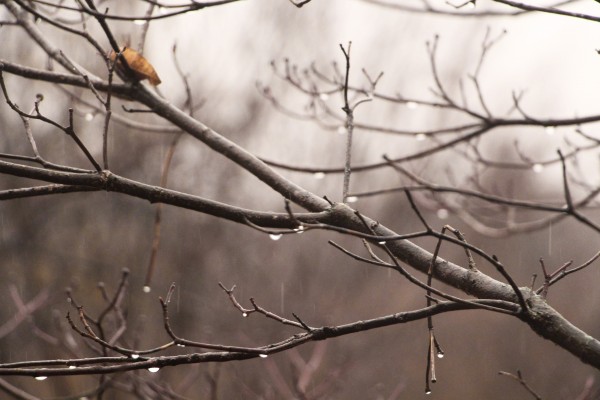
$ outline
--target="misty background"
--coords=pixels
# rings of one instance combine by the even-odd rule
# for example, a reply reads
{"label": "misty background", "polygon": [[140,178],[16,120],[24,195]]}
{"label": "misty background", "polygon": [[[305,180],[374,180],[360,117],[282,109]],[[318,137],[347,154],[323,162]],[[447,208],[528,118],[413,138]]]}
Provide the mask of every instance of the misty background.
{"label": "misty background", "polygon": [[[46,288],[52,294],[49,304],[32,315],[36,326],[59,340],[56,346],[46,344],[26,322],[0,340],[0,362],[69,357],[74,352],[90,354],[75,333],[69,335],[64,316],[69,308],[63,288],[72,287],[75,298],[93,316],[104,304],[96,284],[103,281],[110,294],[117,288],[121,269],[129,268],[127,338],[139,349],[167,343],[158,296],[164,296],[173,281],[177,286],[171,310],[171,323],[178,336],[197,341],[255,347],[284,339],[297,331],[256,315],[244,319],[217,285],[236,286],[235,296],[247,308],[251,296],[263,307],[291,319],[294,312],[311,326],[336,325],[424,307],[425,295],[396,274],[351,260],[327,244],[331,239],[359,252],[361,243],[335,233],[311,231],[273,241],[265,233],[190,211],[164,206],[160,248],[151,293],[142,292],[151,249],[155,205],[118,194],[98,191],[0,202],[0,302],[0,323],[17,312],[8,290],[14,284],[25,301]],[[333,61],[344,65],[339,45],[352,42],[351,84],[366,86],[362,67],[373,77],[383,70],[378,92],[429,101],[434,83],[425,44],[439,34],[437,60],[439,73],[451,93],[459,95],[459,80],[475,70],[487,29],[494,36],[508,32],[486,57],[480,79],[489,107],[500,117],[512,107],[512,92],[526,90],[521,105],[531,116],[563,118],[597,113],[600,61],[598,28],[594,23],[551,15],[531,14],[515,17],[463,18],[395,11],[356,0],[314,0],[299,10],[286,1],[262,0],[211,8],[151,23],[143,52],[163,79],[158,91],[175,104],[183,105],[186,93],[173,63],[172,46],[176,43],[178,61],[189,78],[195,102],[204,104],[195,113],[196,118],[260,157],[296,166],[335,168],[343,165],[345,136],[310,121],[293,119],[274,109],[258,90],[266,85],[281,103],[301,112],[307,99],[274,75],[270,62],[282,67],[284,58],[304,69],[312,63],[329,72]],[[208,376],[216,376],[220,399],[286,398],[285,387],[296,384],[295,357],[309,358],[314,351],[323,351],[323,359],[310,384],[315,394],[328,385],[322,398],[341,399],[492,399],[527,398],[521,386],[497,372],[521,370],[531,386],[547,399],[574,399],[598,372],[536,334],[515,319],[481,310],[435,316],[435,330],[447,356],[438,362],[438,380],[430,397],[423,392],[428,333],[425,320],[315,343],[262,359],[216,365],[205,364],[164,369],[146,378],[163,380],[189,398],[203,398],[208,392]],[[598,251],[598,238],[582,226],[566,220],[536,232],[495,239],[480,236],[452,214],[442,220],[432,203],[417,195],[428,222],[438,229],[447,223],[462,231],[472,244],[498,256],[521,287],[530,284],[532,274],[541,274],[538,261],[541,256],[552,269],[570,260],[579,265]],[[241,207],[270,211],[284,211],[283,199],[255,178],[193,138],[184,136],[176,148],[168,187]],[[133,129],[113,120],[110,132],[110,169],[117,174],[157,186],[172,134]],[[47,84],[6,75],[9,94],[24,110],[31,110],[36,93],[44,93],[41,111],[66,124],[68,107],[76,108],[76,132],[100,159],[103,116]],[[592,267],[550,289],[549,303],[581,329],[598,338],[599,269]],[[492,160],[518,160],[513,141],[532,159],[552,159],[574,128],[557,128],[552,137],[539,128],[498,129],[481,140],[480,146]],[[399,106],[373,101],[357,108],[356,121],[404,129],[428,129],[456,124],[462,117],[440,110]],[[489,190],[505,194],[510,186],[515,198],[562,200],[562,184],[558,165],[540,172],[488,170],[483,177]],[[431,143],[408,137],[356,129],[352,160],[357,164],[380,162],[383,154],[399,156]],[[422,229],[402,193],[360,199],[353,207],[402,234]],[[31,121],[40,152],[51,161],[84,168],[90,167],[70,139],[45,124]],[[47,59],[21,29],[0,26],[0,57],[43,69]],[[408,165],[423,178],[447,184],[449,175],[465,180],[471,170],[457,154],[450,151]],[[97,378],[75,377],[34,381],[30,378],[13,378],[12,382],[39,396],[65,396],[91,389]],[[101,58],[86,44],[39,22],[40,28],[77,63],[100,76],[107,77]],[[0,107],[0,142],[4,153],[31,154],[19,117],[3,103]],[[312,191],[340,202],[343,176],[337,174],[318,179],[312,174],[282,171],[283,175]],[[352,193],[398,186],[404,181],[390,169],[352,175]],[[139,43],[143,25],[110,21],[121,42]],[[581,156],[580,169],[590,181],[598,183],[598,152]],[[110,12],[141,16],[146,8],[110,2]],[[466,265],[463,250],[444,245],[441,256]],[[1,189],[32,185],[32,181],[4,176],[0,180]],[[159,118],[141,114],[127,115],[114,106],[116,112],[148,124],[167,125]],[[342,97],[334,94],[325,101],[341,115]],[[477,104],[476,92],[464,81],[470,104]],[[87,27],[97,38],[105,38],[91,19]],[[501,280],[493,269],[478,259],[480,269]],[[417,242],[432,252],[436,242],[426,238]],[[587,125],[586,131],[593,134],[597,126]],[[81,89],[69,89],[74,95],[83,95]]]}

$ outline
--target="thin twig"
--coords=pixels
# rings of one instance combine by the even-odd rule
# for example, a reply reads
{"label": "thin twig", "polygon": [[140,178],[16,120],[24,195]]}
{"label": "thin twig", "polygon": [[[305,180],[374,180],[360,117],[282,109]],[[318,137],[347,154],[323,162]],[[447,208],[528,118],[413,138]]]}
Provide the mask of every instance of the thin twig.
{"label": "thin twig", "polygon": [[346,133],[345,164],[344,169],[343,192],[342,198],[344,203],[346,203],[349,190],[351,171],[351,162],[352,144],[354,124],[354,119],[353,110],[349,104],[348,93],[348,86],[350,70],[350,51],[352,42],[348,42],[347,51],[340,43],[340,47],[344,55],[346,68],[345,69],[345,77],[343,89],[343,93],[344,105],[342,109],[346,115],[346,121],[345,123]]}
{"label": "thin twig", "polygon": [[499,371],[499,375],[507,376],[515,380],[521,384],[536,400],[542,400],[542,397],[537,394],[527,383],[523,378],[520,370],[517,370],[517,374],[516,375],[508,372],[503,371]]}

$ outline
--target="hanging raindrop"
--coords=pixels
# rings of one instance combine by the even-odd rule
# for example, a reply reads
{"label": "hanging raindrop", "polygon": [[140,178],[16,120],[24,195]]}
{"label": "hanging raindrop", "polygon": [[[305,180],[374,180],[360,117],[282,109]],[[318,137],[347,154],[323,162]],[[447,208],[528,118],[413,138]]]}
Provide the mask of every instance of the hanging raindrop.
{"label": "hanging raindrop", "polygon": [[358,201],[358,197],[356,196],[348,196],[346,199],[347,203],[353,203]]}
{"label": "hanging raindrop", "polygon": [[277,241],[284,235],[280,234],[270,234],[269,236],[271,240],[276,241]]}
{"label": "hanging raindrop", "polygon": [[134,20],[133,22],[135,25],[142,26],[146,24],[147,22],[146,20],[142,20],[138,19],[139,20]]}
{"label": "hanging raindrop", "polygon": [[319,96],[319,98],[323,101],[327,101],[329,99],[329,95],[326,93],[321,93]]}
{"label": "hanging raindrop", "polygon": [[546,126],[545,129],[545,133],[550,136],[554,135],[556,131],[556,127],[554,126]]}
{"label": "hanging raindrop", "polygon": [[136,353],[130,355],[132,359],[137,359],[139,358],[139,354],[134,354]]}
{"label": "hanging raindrop", "polygon": [[378,244],[383,245],[387,244],[386,243],[386,241],[379,241]]}
{"label": "hanging raindrop", "polygon": [[305,233],[304,232],[304,228],[305,230],[304,226],[300,225],[296,228],[294,228],[294,231],[299,234]]}
{"label": "hanging raindrop", "polygon": [[259,357],[263,358],[267,358],[269,356],[266,354],[259,354]]}
{"label": "hanging raindrop", "polygon": [[86,113],[84,117],[85,120],[89,122],[93,120],[95,116],[93,113]]}
{"label": "hanging raindrop", "polygon": [[68,369],[76,369],[76,366],[72,365],[70,365],[69,364]]}
{"label": "hanging raindrop", "polygon": [[161,369],[158,367],[152,367],[148,368],[148,371],[152,373],[155,373],[159,371]]}
{"label": "hanging raindrop", "polygon": [[147,285],[146,284],[143,288],[143,292],[146,293],[150,293],[151,291],[151,287]]}
{"label": "hanging raindrop", "polygon": [[244,318],[248,317],[248,313],[244,312],[243,311],[242,315]]}
{"label": "hanging raindrop", "polygon": [[325,178],[326,174],[323,172],[317,172],[313,174],[313,177],[318,180],[320,180],[324,178]]}
{"label": "hanging raindrop", "polygon": [[418,141],[424,141],[427,137],[427,135],[423,133],[419,133],[415,135],[415,139]]}
{"label": "hanging raindrop", "polygon": [[35,380],[42,381],[47,379],[49,377],[45,376],[37,376],[36,375]]}
{"label": "hanging raindrop", "polygon": [[536,173],[540,173],[544,170],[544,166],[543,165],[539,163],[535,163],[532,168],[532,170]]}
{"label": "hanging raindrop", "polygon": [[417,108],[418,108],[418,103],[417,103],[413,101],[410,101],[406,102],[406,107],[409,109],[413,110]]}
{"label": "hanging raindrop", "polygon": [[337,132],[339,135],[343,135],[347,133],[347,130],[345,126],[340,126],[337,128]]}

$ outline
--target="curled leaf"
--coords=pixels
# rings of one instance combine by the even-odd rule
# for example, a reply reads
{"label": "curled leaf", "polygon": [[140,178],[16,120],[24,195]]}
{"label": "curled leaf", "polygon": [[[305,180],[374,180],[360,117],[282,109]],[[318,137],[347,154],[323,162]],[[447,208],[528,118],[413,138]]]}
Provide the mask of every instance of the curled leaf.
{"label": "curled leaf", "polygon": [[[148,79],[151,85],[156,86],[161,83],[160,79],[154,68],[141,54],[134,50],[127,47],[122,47],[121,54],[129,67],[130,71],[129,72],[120,59],[117,61],[115,66],[118,73],[122,76],[131,76],[133,73],[133,77],[138,80],[143,80]],[[110,60],[114,62],[117,57],[115,51],[110,51],[109,56]]]}

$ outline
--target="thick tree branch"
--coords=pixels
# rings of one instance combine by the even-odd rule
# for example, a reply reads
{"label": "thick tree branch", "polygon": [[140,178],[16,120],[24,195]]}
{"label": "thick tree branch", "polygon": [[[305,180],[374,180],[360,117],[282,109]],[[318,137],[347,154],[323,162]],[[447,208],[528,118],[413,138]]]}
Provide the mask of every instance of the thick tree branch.
{"label": "thick tree branch", "polygon": [[[145,184],[119,176],[108,171],[104,171],[100,174],[92,173],[72,173],[50,170],[0,161],[0,173],[65,185],[76,185],[69,188],[68,192],[98,190],[113,191],[146,200],[152,203],[162,203],[196,211],[244,224],[249,220],[258,225],[273,228],[285,228],[292,229],[297,227],[297,223],[289,217],[288,213],[259,212],[237,207],[172,190]],[[328,219],[328,211],[319,213],[298,213],[293,215],[297,220],[308,222],[315,222]],[[68,189],[59,189],[65,191]]]}

